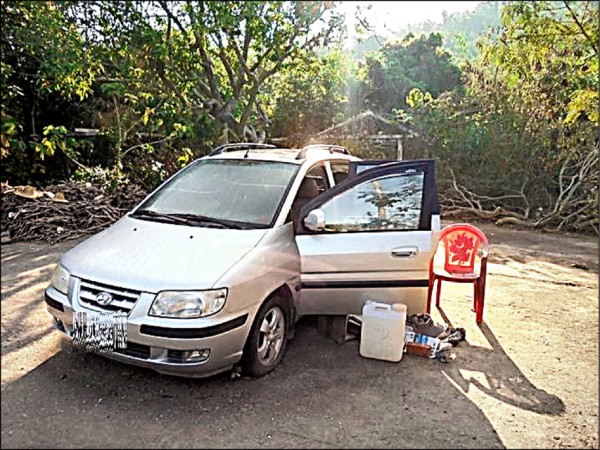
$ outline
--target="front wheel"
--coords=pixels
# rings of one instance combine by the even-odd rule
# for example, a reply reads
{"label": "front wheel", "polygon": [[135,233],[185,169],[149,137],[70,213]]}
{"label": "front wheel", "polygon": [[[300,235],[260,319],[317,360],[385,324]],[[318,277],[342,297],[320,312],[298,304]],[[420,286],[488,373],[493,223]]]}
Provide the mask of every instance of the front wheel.
{"label": "front wheel", "polygon": [[285,354],[291,325],[288,321],[289,314],[287,301],[279,296],[272,296],[259,310],[252,327],[246,344],[242,366],[245,373],[252,376],[262,376],[272,371],[279,363]]}

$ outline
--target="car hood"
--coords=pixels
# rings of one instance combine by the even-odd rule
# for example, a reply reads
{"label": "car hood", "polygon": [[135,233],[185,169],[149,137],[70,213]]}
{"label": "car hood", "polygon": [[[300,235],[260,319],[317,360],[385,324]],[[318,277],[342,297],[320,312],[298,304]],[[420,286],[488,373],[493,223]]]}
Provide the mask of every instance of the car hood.
{"label": "car hood", "polygon": [[63,255],[61,262],[73,276],[109,285],[153,293],[169,289],[209,289],[238,261],[255,246],[266,233],[266,229],[250,230],[226,229],[180,225],[136,219],[125,216],[107,229],[83,242]]}

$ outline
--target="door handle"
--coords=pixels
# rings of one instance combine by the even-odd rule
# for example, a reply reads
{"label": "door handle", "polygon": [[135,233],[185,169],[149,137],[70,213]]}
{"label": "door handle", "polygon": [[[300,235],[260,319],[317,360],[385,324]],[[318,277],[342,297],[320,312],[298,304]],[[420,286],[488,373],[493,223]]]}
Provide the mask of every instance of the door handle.
{"label": "door handle", "polygon": [[392,257],[398,258],[402,257],[411,258],[415,256],[419,253],[419,248],[416,246],[404,246],[400,247],[391,248],[390,253]]}

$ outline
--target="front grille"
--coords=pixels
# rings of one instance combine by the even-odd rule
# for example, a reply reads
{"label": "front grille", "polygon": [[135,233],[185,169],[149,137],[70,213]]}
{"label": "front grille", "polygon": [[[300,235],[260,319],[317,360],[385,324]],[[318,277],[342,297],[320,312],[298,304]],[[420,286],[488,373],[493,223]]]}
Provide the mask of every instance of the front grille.
{"label": "front grille", "polygon": [[[89,281],[81,280],[79,292],[79,300],[82,305],[87,306],[104,311],[122,312],[128,314],[135,304],[142,292],[129,290],[121,288],[109,286]],[[99,293],[109,293],[112,297],[112,301],[105,305],[100,304],[97,298]]]}

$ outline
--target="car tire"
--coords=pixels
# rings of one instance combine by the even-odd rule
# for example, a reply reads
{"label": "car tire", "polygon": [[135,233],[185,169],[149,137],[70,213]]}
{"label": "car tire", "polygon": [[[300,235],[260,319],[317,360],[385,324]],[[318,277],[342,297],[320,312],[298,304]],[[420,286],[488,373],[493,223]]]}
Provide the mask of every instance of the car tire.
{"label": "car tire", "polygon": [[287,349],[291,326],[289,322],[289,303],[283,298],[275,294],[267,300],[261,307],[255,319],[246,342],[242,364],[242,369],[245,374],[256,377],[264,376],[270,372],[280,363]]}

